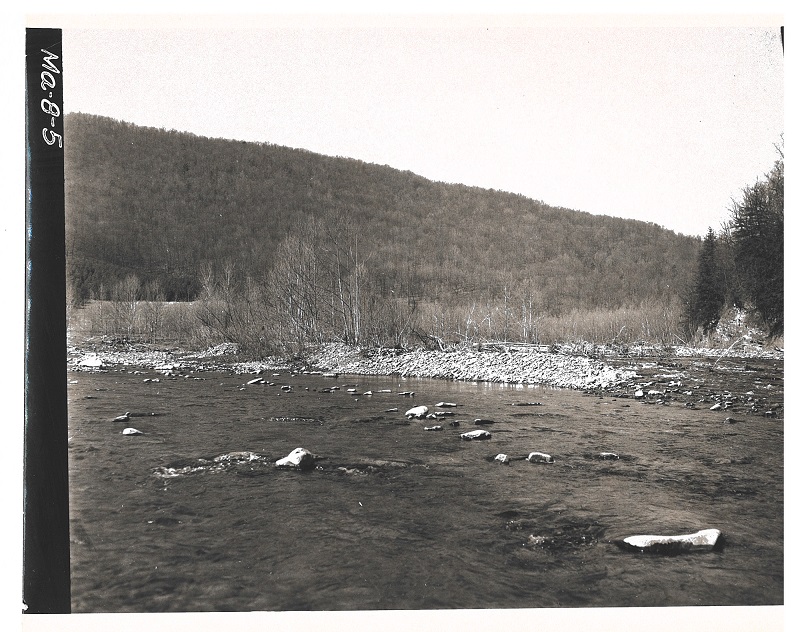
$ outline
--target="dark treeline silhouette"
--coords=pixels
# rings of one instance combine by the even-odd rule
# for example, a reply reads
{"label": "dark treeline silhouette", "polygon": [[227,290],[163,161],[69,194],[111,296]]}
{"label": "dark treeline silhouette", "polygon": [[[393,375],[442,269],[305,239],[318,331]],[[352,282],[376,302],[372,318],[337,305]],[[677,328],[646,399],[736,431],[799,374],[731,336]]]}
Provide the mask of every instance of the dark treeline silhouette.
{"label": "dark treeline silhouette", "polygon": [[772,339],[783,335],[784,327],[784,171],[782,144],[777,148],[780,156],[764,179],[743,188],[740,199],[733,201],[730,220],[723,224],[718,236],[711,227],[704,239],[697,263],[694,285],[685,300],[685,322],[688,336],[700,329],[706,334],[716,328],[725,305],[745,309]]}
{"label": "dark treeline silhouette", "polygon": [[[679,291],[691,285],[701,239],[674,233],[654,224],[552,207],[517,194],[431,181],[407,171],[268,144],[204,138],[187,133],[142,127],[98,116],[75,113],[65,117],[68,291],[75,306],[93,299],[124,303],[119,294],[131,300],[205,301],[204,326],[224,329],[245,312],[253,314],[246,326],[267,331],[262,315],[285,319],[279,337],[291,330],[295,340],[334,339],[365,343],[370,331],[374,342],[386,343],[412,334],[429,342],[470,337],[470,332],[487,336],[536,340],[536,320],[585,312],[598,313],[657,306],[659,311],[680,310]],[[393,332],[381,331],[377,323],[394,322]],[[227,301],[230,313],[218,312]]]}

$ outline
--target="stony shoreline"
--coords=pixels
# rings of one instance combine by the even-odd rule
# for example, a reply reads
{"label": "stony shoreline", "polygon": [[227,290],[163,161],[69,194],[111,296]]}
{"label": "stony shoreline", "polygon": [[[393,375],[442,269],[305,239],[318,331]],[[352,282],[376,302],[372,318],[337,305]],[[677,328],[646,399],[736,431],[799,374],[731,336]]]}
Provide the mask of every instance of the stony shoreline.
{"label": "stony shoreline", "polygon": [[615,368],[604,362],[584,356],[514,347],[492,348],[479,350],[464,348],[447,351],[430,351],[360,350],[338,345],[327,345],[311,358],[312,365],[323,370],[345,374],[372,375],[390,375],[404,377],[418,377],[477,382],[491,382],[538,385],[579,389],[603,389],[613,387],[634,377],[634,371]]}
{"label": "stony shoreline", "polygon": [[108,369],[117,366],[148,368],[166,373],[193,371],[230,371],[240,374],[256,374],[269,370],[292,370],[296,372],[328,372],[340,374],[434,378],[465,381],[527,384],[579,389],[601,389],[613,387],[634,377],[635,371],[614,368],[604,362],[584,356],[515,347],[442,351],[379,349],[361,349],[341,344],[327,344],[310,354],[300,363],[277,358],[243,362],[228,353],[219,353],[212,349],[200,354],[183,353],[177,350],[150,350],[131,345],[127,348],[87,349],[69,348],[68,369],[75,371]]}
{"label": "stony shoreline", "polygon": [[[611,390],[637,377],[636,369],[625,360],[633,360],[634,356],[616,356],[608,350],[570,349],[562,350],[520,345],[488,345],[481,348],[465,346],[445,351],[358,348],[334,343],[323,345],[300,361],[274,357],[255,361],[242,361],[237,358],[235,345],[225,344],[195,354],[178,349],[156,349],[140,344],[122,344],[102,341],[68,349],[68,369],[74,371],[103,370],[119,366],[146,368],[162,372],[228,371],[240,374],[256,374],[270,370],[305,372],[321,371],[340,374],[434,378],[460,381],[539,385],[586,390]],[[731,354],[727,356],[770,358],[783,359],[783,351],[771,351],[758,354]],[[701,350],[695,350],[694,357],[721,358],[724,350],[703,354]],[[662,355],[655,350],[640,350],[636,357]],[[686,357],[689,351],[672,349],[672,357]]]}

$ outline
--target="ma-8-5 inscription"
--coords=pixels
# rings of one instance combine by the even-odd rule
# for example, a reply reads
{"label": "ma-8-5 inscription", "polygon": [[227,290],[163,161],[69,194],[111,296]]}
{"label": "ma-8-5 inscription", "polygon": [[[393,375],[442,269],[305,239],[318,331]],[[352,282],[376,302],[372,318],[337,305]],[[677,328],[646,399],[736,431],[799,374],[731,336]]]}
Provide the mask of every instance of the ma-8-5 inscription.
{"label": "ma-8-5 inscription", "polygon": [[58,142],[58,147],[62,149],[63,145],[62,135],[54,131],[57,119],[60,117],[61,112],[59,106],[50,100],[53,96],[53,91],[56,87],[56,79],[55,75],[59,75],[60,71],[53,62],[60,57],[44,49],[40,51],[44,54],[42,66],[45,70],[41,72],[41,88],[43,92],[47,92],[47,98],[42,98],[40,103],[42,112],[50,116],[49,128],[46,126],[42,128],[42,135],[45,143],[51,146]]}

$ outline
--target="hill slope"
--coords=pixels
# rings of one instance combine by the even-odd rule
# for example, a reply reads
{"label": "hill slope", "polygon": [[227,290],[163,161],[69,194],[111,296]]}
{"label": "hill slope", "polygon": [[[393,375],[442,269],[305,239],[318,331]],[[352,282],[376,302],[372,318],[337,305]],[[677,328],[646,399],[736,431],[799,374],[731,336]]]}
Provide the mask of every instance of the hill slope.
{"label": "hill slope", "polygon": [[69,114],[65,121],[68,279],[76,298],[101,297],[128,274],[134,273],[144,282],[157,281],[168,299],[194,299],[201,290],[203,270],[220,268],[227,262],[239,281],[264,276],[274,263],[274,253],[286,236],[297,233],[313,217],[323,226],[345,226],[380,293],[431,301],[497,300],[523,288],[543,313],[557,314],[575,308],[611,308],[655,300],[661,301],[691,276],[700,240],[673,233],[653,224],[556,208],[515,194],[431,181],[406,171],[274,145],[205,138],[186,133],[141,127],[93,115]]}

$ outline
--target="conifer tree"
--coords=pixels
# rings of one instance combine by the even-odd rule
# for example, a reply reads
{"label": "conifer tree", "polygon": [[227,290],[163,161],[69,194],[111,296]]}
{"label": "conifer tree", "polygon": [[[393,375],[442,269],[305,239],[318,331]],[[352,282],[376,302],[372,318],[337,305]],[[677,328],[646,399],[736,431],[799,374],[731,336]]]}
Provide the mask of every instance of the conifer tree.
{"label": "conifer tree", "polygon": [[704,240],[699,254],[697,268],[691,293],[687,305],[686,319],[692,334],[701,326],[705,336],[715,329],[720,319],[725,299],[720,271],[717,260],[716,250],[717,242],[713,229],[709,228]]}
{"label": "conifer tree", "polygon": [[746,298],[765,324],[771,337],[783,334],[784,294],[784,278],[783,274],[784,256],[784,168],[782,157],[775,165],[765,181],[760,181],[744,189],[741,201],[734,204],[730,229],[736,273]]}

